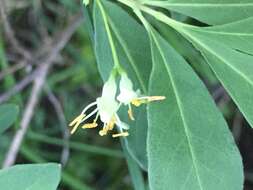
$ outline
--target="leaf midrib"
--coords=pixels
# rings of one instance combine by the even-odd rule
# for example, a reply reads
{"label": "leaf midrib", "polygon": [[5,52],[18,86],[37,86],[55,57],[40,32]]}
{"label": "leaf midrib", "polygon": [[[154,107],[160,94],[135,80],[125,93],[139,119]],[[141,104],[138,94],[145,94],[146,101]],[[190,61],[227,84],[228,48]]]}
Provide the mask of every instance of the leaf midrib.
{"label": "leaf midrib", "polygon": [[201,190],[204,190],[199,174],[199,170],[197,164],[198,161],[197,160],[193,146],[191,141],[190,134],[187,123],[184,116],[183,108],[180,97],[173,78],[169,67],[168,67],[166,63],[166,59],[164,54],[155,36],[151,30],[151,35],[152,35],[158,49],[163,60],[164,65],[171,81],[172,87],[174,90],[175,95],[177,104],[178,106],[182,121],[184,127],[184,131],[187,139],[188,145],[190,152],[194,168],[197,178],[198,184]]}

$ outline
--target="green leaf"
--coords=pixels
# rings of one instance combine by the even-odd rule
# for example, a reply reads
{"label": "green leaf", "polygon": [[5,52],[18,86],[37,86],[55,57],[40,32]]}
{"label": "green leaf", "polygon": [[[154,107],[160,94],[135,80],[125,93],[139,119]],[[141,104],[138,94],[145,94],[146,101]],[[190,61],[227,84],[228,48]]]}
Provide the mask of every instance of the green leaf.
{"label": "green leaf", "polygon": [[[135,121],[131,121],[130,125],[129,134],[130,134],[126,139],[126,146],[128,150],[132,156],[138,163],[141,167],[142,169],[147,170],[147,164],[148,166],[147,159],[146,145],[147,137],[147,129],[148,125],[147,122],[147,116],[146,107],[142,106],[137,109],[134,109]],[[126,109],[121,115],[123,116],[120,118],[124,118],[125,122],[129,120],[126,114],[124,114],[128,111]]]}
{"label": "green leaf", "polygon": [[219,41],[228,46],[234,49],[239,50],[246,53],[251,54],[253,55],[253,17],[246,19],[231,23],[223,25],[210,27],[198,28],[200,27],[189,28],[187,29],[191,29],[193,33],[195,31],[202,34],[207,36],[209,39],[213,39],[217,41]]}
{"label": "green leaf", "polygon": [[[107,1],[99,2],[101,1],[95,1],[93,13],[94,26],[95,30],[95,51],[97,59],[99,71],[104,81],[108,79],[109,75],[114,63],[112,43],[115,48],[115,53],[118,58],[121,65],[127,72],[131,80],[133,81],[135,89],[140,89],[143,94],[148,94],[148,87],[149,75],[151,68],[151,59],[148,36],[146,34],[142,26],[130,16],[121,8]],[[147,121],[145,118],[146,112],[145,108],[142,110],[134,110],[136,120],[134,121],[127,120],[130,126],[130,135],[128,139],[128,149],[133,156],[141,166],[146,169],[147,165],[146,140],[147,126]],[[140,133],[134,131],[143,131],[140,137]],[[123,115],[127,115],[126,111]],[[112,40],[110,42],[110,35]]]}
{"label": "green leaf", "polygon": [[82,6],[82,11],[85,18],[85,26],[87,29],[92,45],[93,47],[94,45],[94,35],[93,37],[94,32],[92,18],[90,11],[89,6]]}
{"label": "green leaf", "polygon": [[127,161],[128,166],[128,170],[129,170],[132,182],[135,190],[145,190],[145,185],[143,177],[142,172],[139,166],[133,158],[129,153],[126,146],[125,141],[122,140],[121,143],[123,150],[125,156]]}
{"label": "green leaf", "polygon": [[9,127],[13,124],[16,119],[18,115],[18,113],[19,111],[17,106],[12,104],[3,104],[5,105],[0,105],[0,134],[2,133]]}
{"label": "green leaf", "polygon": [[148,119],[149,123],[148,136],[149,179],[151,189],[168,190],[212,190],[216,189],[221,190],[227,189],[232,190],[241,190],[243,187],[243,171],[241,158],[224,119],[218,110],[203,84],[182,57],[163,39],[152,29],[151,36],[151,43],[154,68],[151,75],[150,84],[150,94],[166,95],[166,100],[158,103],[153,103],[148,106]]}
{"label": "green leaf", "polygon": [[184,59],[188,61],[194,69],[196,73],[206,80],[211,84],[214,85],[218,83],[218,81],[214,74],[199,51],[194,48],[192,44],[179,33],[172,28],[167,26],[166,24],[156,21],[158,20],[152,19],[152,23],[160,33],[165,40],[180,54],[184,57]]}
{"label": "green leaf", "polygon": [[164,8],[181,13],[199,20],[210,25],[214,25],[227,23],[251,17],[253,16],[253,4],[252,0],[239,0],[241,1],[235,0],[144,0],[143,2],[148,5],[156,6]]}
{"label": "green leaf", "polygon": [[6,169],[0,170],[0,185],[1,189],[8,190],[56,190],[60,180],[60,166],[59,164],[55,164],[49,163],[51,164],[37,164],[17,165]]}
{"label": "green leaf", "polygon": [[252,105],[253,95],[253,56],[236,51],[224,44],[222,39],[211,38],[204,32],[198,31],[198,32],[186,29],[182,29],[181,32],[199,49],[206,59],[208,63],[220,81],[231,96],[249,123],[253,128],[253,109]]}

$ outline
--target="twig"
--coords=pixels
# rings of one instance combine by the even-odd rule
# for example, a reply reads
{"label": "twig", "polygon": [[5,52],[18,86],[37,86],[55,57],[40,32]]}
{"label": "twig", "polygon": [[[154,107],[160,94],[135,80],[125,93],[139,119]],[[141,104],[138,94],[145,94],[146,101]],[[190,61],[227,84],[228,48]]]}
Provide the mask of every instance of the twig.
{"label": "twig", "polygon": [[9,90],[3,94],[0,95],[0,104],[8,100],[14,95],[22,90],[35,79],[37,75],[40,70],[40,68],[37,68],[37,69],[27,76],[13,87]]}
{"label": "twig", "polygon": [[31,94],[24,112],[21,122],[21,126],[20,128],[14,136],[14,138],[12,142],[3,164],[3,168],[9,167],[10,166],[14,164],[21,144],[24,137],[28,128],[35,109],[38,99],[40,93],[43,88],[43,87],[48,71],[52,65],[59,52],[62,50],[73,34],[77,27],[81,24],[82,20],[82,15],[78,13],[70,22],[70,23],[66,29],[59,35],[60,37],[53,47],[52,48],[50,53],[46,59],[40,65],[40,71],[36,77],[34,83],[31,93]]}
{"label": "twig", "polygon": [[21,69],[26,66],[26,62],[25,61],[21,61],[20,63],[13,65],[13,66],[6,69],[1,72],[0,73],[0,81],[7,75],[11,74],[19,70],[20,69]]}
{"label": "twig", "polygon": [[20,45],[18,41],[15,37],[14,31],[13,30],[8,21],[8,19],[5,10],[5,4],[4,0],[0,0],[0,14],[4,27],[4,29],[6,36],[15,50],[20,54],[24,56],[27,60],[31,60],[32,57],[30,52],[25,49],[25,48]]}
{"label": "twig", "polygon": [[[48,47],[42,48],[43,49],[48,49],[49,55],[45,57],[47,58],[42,58],[40,62],[36,64],[41,66],[41,63],[47,64],[53,62],[56,58],[61,49],[63,49],[65,45],[68,41],[71,36],[74,32],[75,30],[80,24],[82,20],[82,15],[80,14],[75,15],[70,21],[71,25],[65,30],[60,34],[55,34],[55,38],[60,39],[58,40]],[[2,103],[8,100],[14,95],[25,88],[25,87],[33,81],[37,74],[37,73],[40,69],[41,68],[36,68],[32,73],[22,80],[11,89],[3,94],[0,95],[0,103]],[[36,58],[41,53],[37,52],[39,53],[35,53]]]}
{"label": "twig", "polygon": [[69,136],[70,138],[69,131],[67,125],[67,124],[64,113],[62,109],[62,107],[60,103],[49,87],[46,85],[44,88],[50,101],[54,108],[60,122],[60,124],[64,141],[63,148],[61,156],[61,163],[64,167],[65,166],[68,160],[69,156]]}
{"label": "twig", "polygon": [[49,64],[45,64],[47,65],[43,65],[34,82],[33,89],[32,87],[31,95],[27,104],[20,124],[20,128],[16,133],[14,137],[9,150],[5,159],[3,163],[3,168],[9,167],[10,166],[14,164],[18,152],[23,139],[33,115],[33,112],[38,101],[38,97],[42,88],[49,68]]}

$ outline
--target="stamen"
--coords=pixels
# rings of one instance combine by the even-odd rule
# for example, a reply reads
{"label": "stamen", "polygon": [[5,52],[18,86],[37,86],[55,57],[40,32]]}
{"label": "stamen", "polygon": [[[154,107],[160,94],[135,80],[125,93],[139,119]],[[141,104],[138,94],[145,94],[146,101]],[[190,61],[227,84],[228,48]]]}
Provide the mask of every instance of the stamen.
{"label": "stamen", "polygon": [[84,117],[86,115],[81,114],[77,116],[69,125],[70,126],[72,126]]}
{"label": "stamen", "polygon": [[95,128],[99,125],[95,122],[92,123],[88,123],[83,125],[82,128],[86,129]]}
{"label": "stamen", "polygon": [[104,123],[103,128],[103,129],[99,131],[99,135],[102,136],[106,135],[108,131],[107,126],[108,125]]}
{"label": "stamen", "polygon": [[130,102],[135,106],[138,107],[142,104],[145,103],[147,103],[147,100],[146,99],[142,99],[136,98],[138,99],[134,99]]}
{"label": "stamen", "polygon": [[81,113],[82,114],[84,114],[88,109],[97,104],[96,100],[95,102],[93,102],[86,106]]}
{"label": "stamen", "polygon": [[129,133],[127,132],[120,132],[122,133],[114,134],[112,136],[113,138],[120,137],[124,137],[129,136]]}
{"label": "stamen", "polygon": [[148,99],[149,102],[154,101],[158,101],[166,99],[166,97],[164,96],[149,96]]}
{"label": "stamen", "polygon": [[99,112],[97,112],[96,116],[93,122],[96,123],[99,116]]}
{"label": "stamen", "polygon": [[71,130],[71,134],[73,134],[75,132],[82,121],[82,119],[86,116],[83,114],[81,114],[75,118],[69,125],[69,126],[73,126],[74,125],[73,129]]}
{"label": "stamen", "polygon": [[102,136],[106,135],[107,134],[107,130],[102,129],[102,130],[99,131],[99,135]]}
{"label": "stamen", "polygon": [[114,115],[106,127],[107,130],[112,130],[114,128],[116,120],[116,118]]}
{"label": "stamen", "polygon": [[135,119],[133,115],[133,112],[131,106],[131,104],[129,104],[128,107],[129,107],[128,112],[129,117],[133,122]]}
{"label": "stamen", "polygon": [[85,121],[95,114],[98,110],[97,108],[94,110],[84,118],[83,118],[81,122],[84,122]]}
{"label": "stamen", "polygon": [[163,100],[167,97],[163,96],[143,96],[145,97],[140,97],[132,100],[131,103],[137,107],[144,103],[152,102],[153,101],[158,101]]}

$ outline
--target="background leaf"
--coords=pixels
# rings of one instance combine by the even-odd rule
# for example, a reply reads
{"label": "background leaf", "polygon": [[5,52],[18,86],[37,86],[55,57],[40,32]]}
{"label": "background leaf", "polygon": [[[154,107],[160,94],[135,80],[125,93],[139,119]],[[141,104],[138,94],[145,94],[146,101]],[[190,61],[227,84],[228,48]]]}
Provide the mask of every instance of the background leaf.
{"label": "background leaf", "polygon": [[234,50],[223,44],[223,40],[221,38],[215,39],[216,38],[211,38],[205,32],[201,32],[201,29],[197,32],[195,31],[182,29],[183,34],[199,49],[206,59],[208,63],[218,78],[230,95],[244,115],[248,122],[253,126],[253,109],[252,105],[253,89],[253,56],[243,53]]}
{"label": "background leaf", "polygon": [[4,169],[0,171],[0,183],[1,189],[8,190],[12,190],[16,189],[21,190],[56,190],[57,187],[60,180],[60,165],[56,164],[29,164],[25,165],[17,165],[10,168]]}
{"label": "background leaf", "polygon": [[253,16],[253,4],[252,0],[239,0],[241,1],[235,0],[148,0],[144,0],[145,4],[157,6],[178,12],[194,18],[199,20],[210,25],[214,25],[227,23],[239,20]]}
{"label": "background leaf", "polygon": [[195,32],[200,33],[206,36],[207,38],[215,40],[220,42],[236,50],[238,50],[253,55],[253,17],[246,19],[231,23],[217,26],[208,27],[204,27],[200,28],[201,27],[197,27],[187,28],[192,32],[197,31]]}
{"label": "background leaf", "polygon": [[218,81],[214,74],[199,51],[195,49],[191,42],[190,42],[182,36],[182,35],[172,28],[168,27],[167,25],[152,18],[151,17],[151,21],[153,25],[158,30],[161,35],[178,53],[182,55],[187,62],[191,64],[196,73],[200,75],[201,79],[203,79],[211,84],[216,84],[219,82]]}
{"label": "background leaf", "polygon": [[236,190],[241,190],[243,186],[243,171],[240,155],[234,143],[225,121],[217,109],[210,96],[202,83],[181,56],[163,39],[153,30],[151,33],[152,52],[154,68],[152,72],[150,83],[150,94],[154,93],[167,96],[166,100],[159,103],[150,104],[148,108],[148,118],[149,124],[148,139],[149,177],[151,189],[168,190],[166,189],[185,190],[221,190],[225,189]]}
{"label": "background leaf", "polygon": [[4,105],[0,105],[0,134],[2,133],[9,127],[13,124],[16,119],[18,115],[18,113],[19,111],[17,106],[12,104],[2,104]]}

